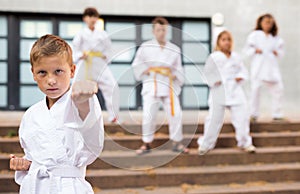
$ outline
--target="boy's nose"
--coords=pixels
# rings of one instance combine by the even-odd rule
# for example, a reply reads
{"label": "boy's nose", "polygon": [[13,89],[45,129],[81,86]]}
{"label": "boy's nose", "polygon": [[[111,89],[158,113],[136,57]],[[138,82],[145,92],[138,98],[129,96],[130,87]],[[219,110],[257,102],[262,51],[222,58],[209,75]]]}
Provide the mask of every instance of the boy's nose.
{"label": "boy's nose", "polygon": [[54,76],[49,76],[48,79],[48,83],[51,87],[52,86],[56,84],[56,80]]}

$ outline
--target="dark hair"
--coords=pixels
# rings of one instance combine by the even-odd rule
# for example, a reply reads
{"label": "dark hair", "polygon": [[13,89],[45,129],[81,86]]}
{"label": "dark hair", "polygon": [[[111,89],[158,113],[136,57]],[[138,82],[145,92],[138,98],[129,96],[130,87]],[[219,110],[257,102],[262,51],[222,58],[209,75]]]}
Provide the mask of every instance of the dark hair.
{"label": "dark hair", "polygon": [[166,25],[168,25],[169,24],[167,20],[168,19],[166,19],[163,17],[157,17],[153,19],[152,22],[153,28],[155,24]]}
{"label": "dark hair", "polygon": [[72,55],[72,50],[68,43],[61,38],[57,36],[49,34],[48,34],[41,37],[36,41],[32,47],[30,54],[30,60],[32,67],[36,62],[37,64],[39,60],[44,57],[59,56],[66,57],[68,63],[71,65],[73,64]]}
{"label": "dark hair", "polygon": [[268,14],[261,15],[257,20],[255,30],[262,30],[262,28],[261,23],[264,18],[269,18],[273,20],[273,24],[272,28],[271,28],[269,33],[270,33],[274,36],[276,36],[278,32],[278,28],[275,20],[273,16],[272,15],[267,13]]}
{"label": "dark hair", "polygon": [[83,17],[87,16],[94,17],[99,17],[99,13],[96,8],[90,7],[89,7],[85,9],[83,13]]}

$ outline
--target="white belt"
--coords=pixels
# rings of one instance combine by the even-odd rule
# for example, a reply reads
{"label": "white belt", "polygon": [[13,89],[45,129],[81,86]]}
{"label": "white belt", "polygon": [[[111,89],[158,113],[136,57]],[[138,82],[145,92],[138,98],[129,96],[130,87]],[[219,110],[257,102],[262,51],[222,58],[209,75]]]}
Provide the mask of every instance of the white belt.
{"label": "white belt", "polygon": [[36,190],[39,185],[39,183],[40,179],[49,177],[48,178],[50,179],[49,191],[48,193],[51,194],[58,193],[58,189],[54,178],[56,177],[67,178],[84,178],[86,173],[86,166],[81,167],[69,166],[62,166],[47,168],[46,166],[38,164],[34,162],[33,161],[30,167],[29,172],[31,180],[30,181],[32,185],[31,186],[31,192],[32,194],[36,194],[37,190]]}

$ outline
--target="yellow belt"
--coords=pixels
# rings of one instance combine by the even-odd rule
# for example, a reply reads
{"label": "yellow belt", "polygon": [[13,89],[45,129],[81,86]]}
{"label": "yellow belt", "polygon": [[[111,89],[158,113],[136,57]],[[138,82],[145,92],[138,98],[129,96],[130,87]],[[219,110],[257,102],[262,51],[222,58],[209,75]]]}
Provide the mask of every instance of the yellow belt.
{"label": "yellow belt", "polygon": [[149,72],[151,72],[155,73],[154,76],[154,85],[155,97],[157,93],[157,87],[156,74],[160,74],[169,77],[169,90],[170,100],[171,110],[171,114],[173,117],[175,113],[174,106],[174,99],[173,84],[173,78],[172,73],[170,68],[166,67],[151,67],[150,69],[149,67]]}
{"label": "yellow belt", "polygon": [[89,75],[89,70],[92,64],[92,61],[94,57],[103,57],[103,54],[101,52],[89,51],[84,52],[88,55],[87,59],[85,61],[85,79],[88,80],[92,79],[92,77],[93,76]]}

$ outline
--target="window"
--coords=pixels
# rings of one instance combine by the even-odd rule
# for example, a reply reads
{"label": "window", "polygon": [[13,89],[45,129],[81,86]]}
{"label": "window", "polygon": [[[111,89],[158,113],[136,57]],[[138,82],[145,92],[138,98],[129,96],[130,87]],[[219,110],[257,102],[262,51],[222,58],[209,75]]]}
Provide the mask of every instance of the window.
{"label": "window", "polygon": [[37,39],[42,36],[46,34],[53,34],[53,26],[51,20],[40,20],[26,19],[22,19],[20,22],[20,63],[21,61],[20,68],[20,99],[19,104],[20,108],[26,108],[37,102],[43,98],[44,94],[39,90],[32,77],[32,74],[30,70],[31,66],[29,61],[30,57],[30,51],[32,46]]}
{"label": "window", "polygon": [[106,22],[105,29],[109,34],[112,40],[122,40],[126,41],[131,40],[135,40],[136,36],[136,27],[135,23],[129,22]]}
{"label": "window", "polygon": [[[32,76],[31,70],[30,57],[30,50],[35,41],[41,36],[47,34],[54,34],[58,35],[67,41],[72,48],[71,43],[74,37],[85,25],[80,15],[39,14],[37,15],[22,13],[10,14],[10,16],[0,15],[0,106],[1,109],[25,109],[43,98],[44,94],[40,92]],[[140,95],[142,88],[141,84],[136,82],[131,65],[138,47],[144,42],[154,38],[152,31],[151,17],[134,17],[104,16],[101,21],[110,37],[112,41],[112,62],[108,66],[119,85],[121,98],[120,103],[121,109],[140,109],[142,105],[142,96]],[[180,97],[181,103],[183,109],[190,109],[207,108],[208,89],[207,85],[203,82],[203,66],[211,48],[211,42],[210,21],[206,19],[168,18],[170,23],[168,28],[167,39],[174,43],[181,48],[182,54],[183,67],[185,72],[186,78]],[[106,105],[100,94],[99,99],[101,104]],[[15,52],[9,53],[10,46]]]}
{"label": "window", "polygon": [[206,60],[210,52],[210,25],[208,21],[184,21],[182,24],[182,49],[183,63],[186,77],[185,84],[182,94],[182,104],[183,108],[193,108],[197,107],[204,108],[208,107],[207,99],[208,101],[208,89],[207,85],[203,81],[203,67]]}
{"label": "window", "polygon": [[112,64],[117,63],[126,63],[126,65],[130,65],[130,64],[133,59],[135,53],[136,47],[135,38],[136,40],[136,27],[135,23],[127,22],[106,22],[105,29],[109,35],[112,41]]}
{"label": "window", "polygon": [[84,23],[80,21],[60,21],[59,24],[59,36],[63,38],[68,40],[72,40],[77,33],[84,27]]}
{"label": "window", "polygon": [[8,33],[7,22],[7,18],[4,16],[0,16],[0,27],[1,25],[0,32],[0,77],[0,107],[3,108],[3,107],[7,107],[8,103],[7,95],[8,91],[7,92],[8,76],[8,42],[7,37]]}
{"label": "window", "polygon": [[84,23],[81,21],[69,21],[63,20],[59,22],[58,31],[58,35],[62,38],[67,41],[67,42],[73,50],[72,41],[73,39],[76,34],[84,27]]}
{"label": "window", "polygon": [[133,59],[134,55],[136,51],[136,46],[137,28],[135,22],[117,22],[108,20],[105,24],[105,29],[109,35],[111,39],[112,43],[112,64],[108,65],[118,83],[120,88],[120,109],[135,109],[137,106],[137,98],[135,85],[135,81],[131,66],[131,63]]}
{"label": "window", "polygon": [[1,85],[0,86],[0,106],[2,107],[6,107],[7,105],[7,86]]}
{"label": "window", "polygon": [[207,42],[209,39],[210,41],[210,31],[209,29],[210,27],[208,22],[189,21],[185,21],[187,22],[183,22],[182,30],[183,32],[183,41],[202,41]]}
{"label": "window", "polygon": [[136,46],[134,42],[113,40],[112,49],[112,62],[130,63],[133,59],[135,53],[136,47]]}
{"label": "window", "polygon": [[29,20],[22,20],[20,29],[21,29],[20,33],[21,37],[26,38],[37,38],[42,36],[46,34],[52,33],[52,25],[51,21],[47,21]]}

